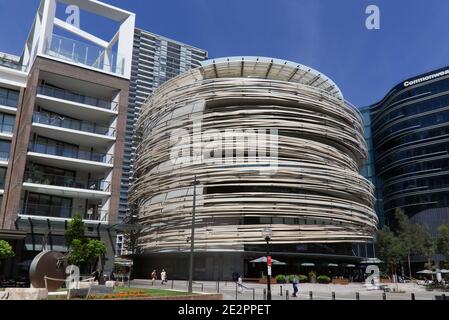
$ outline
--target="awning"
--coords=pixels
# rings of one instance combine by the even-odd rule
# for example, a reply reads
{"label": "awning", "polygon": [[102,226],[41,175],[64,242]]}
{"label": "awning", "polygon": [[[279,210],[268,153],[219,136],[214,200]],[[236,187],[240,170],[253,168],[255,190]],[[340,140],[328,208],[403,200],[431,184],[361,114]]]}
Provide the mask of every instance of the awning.
{"label": "awning", "polygon": [[380,264],[384,263],[383,261],[377,258],[369,258],[360,262],[362,264]]}
{"label": "awning", "polygon": [[308,267],[312,267],[316,265],[313,263],[301,263],[301,266]]}
{"label": "awning", "polygon": [[[267,258],[264,256],[250,261],[250,263],[267,263]],[[271,259],[272,263],[272,265],[287,265],[287,263],[278,261],[279,260]]]}
{"label": "awning", "polygon": [[435,274],[433,271],[429,270],[420,270],[422,271],[418,271],[417,274]]}
{"label": "awning", "polygon": [[121,258],[120,259],[119,257],[114,259],[114,264],[117,265],[128,266],[132,266],[133,264],[133,260],[132,260]]}

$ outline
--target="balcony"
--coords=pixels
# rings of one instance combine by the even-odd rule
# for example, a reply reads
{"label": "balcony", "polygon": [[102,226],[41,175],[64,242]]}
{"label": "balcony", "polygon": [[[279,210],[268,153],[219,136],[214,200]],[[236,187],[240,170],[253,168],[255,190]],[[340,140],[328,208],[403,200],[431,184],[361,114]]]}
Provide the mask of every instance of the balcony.
{"label": "balcony", "polygon": [[66,90],[53,87],[46,85],[42,85],[38,87],[37,93],[42,95],[49,96],[55,98],[69,101],[81,104],[99,108],[113,111],[117,111],[118,105],[116,102],[103,100],[98,98],[92,97],[87,96],[79,94]]}
{"label": "balcony", "polygon": [[123,75],[124,67],[123,69],[124,60],[118,62],[115,52],[105,50],[104,48],[54,34],[51,35],[51,41],[47,41],[45,53],[50,56],[77,64],[79,64],[99,70],[119,75]]}
{"label": "balcony", "polygon": [[24,175],[24,180],[23,185],[24,189],[34,192],[54,195],[71,197],[93,199],[103,199],[110,196],[110,183],[104,180],[87,180],[79,179],[67,176],[63,176],[44,173],[39,171],[26,171]]}
{"label": "balcony", "polygon": [[33,115],[33,132],[51,139],[64,141],[65,142],[76,145],[80,145],[84,144],[88,141],[90,147],[102,149],[115,142],[115,128],[103,126],[93,122],[76,120],[71,118],[55,115],[51,115],[44,113],[35,112]]}
{"label": "balcony", "polygon": [[113,155],[109,154],[90,151],[71,148],[65,148],[54,144],[30,143],[28,150],[29,152],[33,152],[61,157],[70,158],[89,161],[92,162],[97,162],[105,164],[113,164]]}
{"label": "balcony", "polygon": [[14,126],[9,124],[3,123],[5,124],[0,124],[0,138],[4,139],[11,140],[13,136],[13,132]]}
{"label": "balcony", "polygon": [[45,217],[49,217],[67,219],[71,219],[76,213],[82,216],[84,220],[95,221],[108,221],[108,211],[104,210],[95,210],[91,209],[87,210],[81,210],[78,208],[67,207],[63,206],[47,205],[32,203],[26,203],[22,208],[21,214],[24,215]]}
{"label": "balcony", "polygon": [[9,156],[9,152],[0,152],[0,166],[3,166],[4,167],[8,165]]}
{"label": "balcony", "polygon": [[99,125],[94,122],[77,120],[56,116],[50,116],[44,113],[34,112],[33,115],[33,122],[62,128],[90,133],[100,135],[104,135],[110,137],[115,137],[115,128]]}

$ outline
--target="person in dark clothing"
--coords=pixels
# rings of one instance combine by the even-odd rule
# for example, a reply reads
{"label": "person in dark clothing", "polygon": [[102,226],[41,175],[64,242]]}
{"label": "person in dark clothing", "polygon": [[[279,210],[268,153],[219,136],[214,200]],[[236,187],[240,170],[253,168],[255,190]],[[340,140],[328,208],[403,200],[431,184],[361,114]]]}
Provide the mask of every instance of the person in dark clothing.
{"label": "person in dark clothing", "polygon": [[100,277],[100,274],[98,270],[96,270],[90,275],[94,277],[94,281],[99,281]]}
{"label": "person in dark clothing", "polygon": [[293,292],[292,296],[295,297],[297,297],[298,289],[298,281],[295,275],[293,278],[292,284],[293,286]]}

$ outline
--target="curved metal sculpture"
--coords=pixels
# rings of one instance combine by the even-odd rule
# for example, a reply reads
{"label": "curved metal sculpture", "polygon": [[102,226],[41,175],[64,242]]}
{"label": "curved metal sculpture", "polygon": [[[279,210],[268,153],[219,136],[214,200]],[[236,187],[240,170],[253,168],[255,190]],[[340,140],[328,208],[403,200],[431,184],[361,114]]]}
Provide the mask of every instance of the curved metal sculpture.
{"label": "curved metal sculpture", "polygon": [[[138,203],[138,218],[143,225],[141,246],[145,253],[189,251],[186,239],[190,233],[194,175],[199,181],[196,215],[195,251],[242,251],[245,244],[264,244],[260,231],[269,226],[273,229],[273,244],[366,242],[372,239],[378,220],[373,209],[373,185],[358,173],[367,156],[367,149],[363,134],[363,125],[359,112],[345,101],[338,87],[327,77],[307,67],[289,62],[270,59],[241,57],[209,61],[200,67],[177,77],[162,85],[144,105],[137,129],[141,137],[134,167],[134,181],[130,194],[130,200]],[[260,159],[250,144],[252,131],[267,131],[266,139],[276,141],[276,151]],[[211,158],[209,153],[212,135],[224,134],[232,129],[234,140],[214,141],[214,150],[221,148],[221,156]],[[181,137],[172,138],[174,132],[181,133]],[[274,164],[275,170],[265,170]],[[189,155],[184,150],[194,150]]]}
{"label": "curved metal sculpture", "polygon": [[[61,280],[66,278],[65,269],[66,271],[67,263],[64,254],[60,252],[54,251],[42,251],[34,258],[30,266],[30,281],[33,288],[47,288],[48,291],[55,291],[63,286],[63,282],[58,280],[58,281],[51,279],[59,279]],[[45,281],[45,277],[52,278]]]}

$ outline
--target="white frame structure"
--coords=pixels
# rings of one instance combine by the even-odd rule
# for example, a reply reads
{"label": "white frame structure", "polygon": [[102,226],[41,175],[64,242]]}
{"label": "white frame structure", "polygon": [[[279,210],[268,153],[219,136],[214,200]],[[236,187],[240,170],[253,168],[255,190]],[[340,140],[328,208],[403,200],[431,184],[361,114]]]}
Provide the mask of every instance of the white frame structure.
{"label": "white frame structure", "polygon": [[[105,62],[101,68],[95,68],[78,62],[63,60],[66,63],[70,63],[84,67],[116,75],[130,80],[131,73],[133,44],[135,21],[135,14],[95,0],[42,0],[35,18],[25,46],[22,60],[22,64],[29,70],[36,56],[40,56],[47,57],[58,60],[58,57],[48,55],[48,47],[52,40],[54,27],[58,27],[83,39],[90,43],[103,49],[105,53],[103,58]],[[100,38],[86,31],[56,17],[56,9],[58,3],[70,5],[76,5],[79,9],[119,22],[119,27],[112,39],[106,40]],[[112,49],[117,43],[117,50],[116,65],[118,71],[114,71],[110,63],[111,59]]]}

